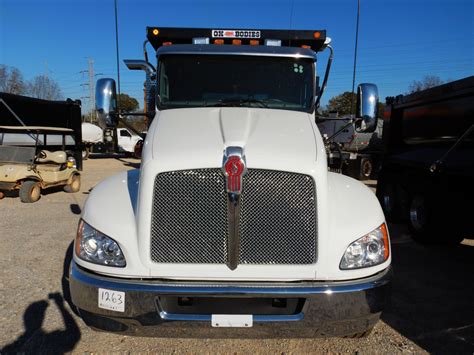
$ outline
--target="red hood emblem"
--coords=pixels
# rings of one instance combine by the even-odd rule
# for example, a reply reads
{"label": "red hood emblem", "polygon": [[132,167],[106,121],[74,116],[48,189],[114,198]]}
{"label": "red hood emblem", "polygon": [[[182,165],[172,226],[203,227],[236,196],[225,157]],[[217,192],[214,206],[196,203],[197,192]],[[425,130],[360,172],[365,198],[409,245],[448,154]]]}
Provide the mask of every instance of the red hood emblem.
{"label": "red hood emblem", "polygon": [[243,154],[243,149],[240,147],[228,147],[225,152],[223,164],[223,170],[226,177],[226,191],[229,193],[233,193],[240,194],[242,190],[242,178],[246,171],[246,167],[245,158]]}

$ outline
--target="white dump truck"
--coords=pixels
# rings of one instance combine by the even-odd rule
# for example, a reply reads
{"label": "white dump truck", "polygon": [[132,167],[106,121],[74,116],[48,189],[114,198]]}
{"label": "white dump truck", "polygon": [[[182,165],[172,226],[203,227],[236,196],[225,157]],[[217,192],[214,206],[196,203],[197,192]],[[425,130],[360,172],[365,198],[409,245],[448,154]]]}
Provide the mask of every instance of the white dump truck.
{"label": "white dump truck", "polygon": [[[238,332],[275,335],[283,328],[294,329],[297,336],[338,335],[364,336],[369,332],[378,320],[388,298],[391,275],[391,247],[385,218],[375,194],[361,182],[346,176],[328,171],[325,144],[315,122],[315,111],[327,82],[329,63],[321,87],[316,72],[317,53],[326,49],[332,50],[326,31],[304,30],[267,30],[201,29],[148,27],[147,38],[156,51],[157,66],[146,60],[126,60],[128,68],[145,70],[150,102],[155,109],[143,148],[141,169],[121,173],[104,180],[91,191],[80,219],[70,271],[71,299],[85,322],[96,329],[134,334],[173,336],[175,326],[186,330],[187,336],[204,328],[230,337]],[[362,131],[375,131],[378,96],[375,85],[360,84],[358,91],[358,125]],[[100,119],[112,125],[116,118],[115,81],[101,78],[97,84],[97,109]],[[252,328],[229,331],[217,329],[222,327]]]}

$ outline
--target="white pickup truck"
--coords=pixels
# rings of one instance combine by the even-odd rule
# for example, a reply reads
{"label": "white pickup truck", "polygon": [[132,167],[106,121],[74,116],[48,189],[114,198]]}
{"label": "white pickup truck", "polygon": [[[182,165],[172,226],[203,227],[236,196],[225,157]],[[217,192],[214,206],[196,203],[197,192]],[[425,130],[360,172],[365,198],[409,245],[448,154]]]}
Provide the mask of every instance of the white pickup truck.
{"label": "white pickup truck", "polygon": [[[107,178],[91,191],[80,220],[70,272],[70,287],[72,300],[86,323],[96,329],[134,334],[172,335],[174,327],[185,328],[188,336],[194,329],[229,327],[250,328],[275,334],[282,328],[292,328],[298,336],[337,335],[366,336],[379,319],[389,294],[391,253],[389,236],[383,212],[373,192],[359,181],[328,171],[325,145],[315,122],[315,110],[327,80],[327,72],[321,89],[315,74],[317,53],[331,46],[325,31],[177,29],[149,27],[148,39],[156,51],[158,70],[146,60],[125,61],[130,69],[145,69],[156,111],[144,143],[141,168]],[[378,97],[375,85],[359,85],[359,125],[367,131],[374,130]],[[115,84],[112,79],[100,79],[97,84],[99,118],[111,123],[115,114]]]}
{"label": "white pickup truck", "polygon": [[[87,159],[90,153],[97,152],[103,153],[111,150],[114,151],[129,153],[135,155],[137,144],[140,144],[143,139],[142,137],[132,132],[126,128],[103,129],[96,125],[85,122],[81,124],[82,131],[83,153],[83,159]],[[116,150],[112,148],[116,146]],[[116,139],[116,144],[113,143]]]}

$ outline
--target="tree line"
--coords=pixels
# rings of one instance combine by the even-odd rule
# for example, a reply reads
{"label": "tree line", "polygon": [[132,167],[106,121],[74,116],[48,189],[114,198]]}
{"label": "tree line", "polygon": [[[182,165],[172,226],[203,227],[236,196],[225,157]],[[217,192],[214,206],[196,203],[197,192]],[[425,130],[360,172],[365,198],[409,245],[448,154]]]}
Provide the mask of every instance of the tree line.
{"label": "tree line", "polygon": [[[353,106],[352,113],[354,113],[354,108],[356,101],[356,94],[346,91],[334,97],[329,100],[327,106],[321,110],[321,116],[327,116],[333,112],[337,112],[339,117],[346,116],[351,114],[351,101],[353,102]],[[429,75],[420,80],[415,80],[409,84],[408,91],[404,94],[410,94],[437,86],[446,83],[437,76]],[[379,118],[383,117],[385,106],[382,102],[379,102]]]}
{"label": "tree line", "polygon": [[38,75],[29,81],[25,80],[20,70],[14,67],[0,64],[0,92],[29,96],[31,97],[48,100],[60,100],[64,98],[59,84],[47,75]]}

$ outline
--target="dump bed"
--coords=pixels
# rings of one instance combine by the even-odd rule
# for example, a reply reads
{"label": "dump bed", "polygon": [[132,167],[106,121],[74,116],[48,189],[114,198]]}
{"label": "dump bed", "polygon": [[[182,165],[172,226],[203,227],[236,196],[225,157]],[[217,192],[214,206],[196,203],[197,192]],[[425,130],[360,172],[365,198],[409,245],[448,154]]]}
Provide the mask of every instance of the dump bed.
{"label": "dump bed", "polygon": [[454,171],[471,173],[474,168],[474,130],[464,136],[459,145],[455,149],[451,149],[456,143],[469,129],[474,123],[474,76],[463,79],[409,95],[387,98],[387,106],[384,117],[383,139],[385,155],[385,162],[395,162],[426,168],[444,156],[447,168]]}
{"label": "dump bed", "polygon": [[[7,145],[34,146],[36,138],[36,130],[23,132],[20,129],[27,127],[39,128],[42,133],[40,134],[39,145],[44,145],[48,147],[48,150],[55,150],[62,149],[63,141],[62,134],[65,138],[66,149],[73,152],[79,169],[82,169],[82,143],[81,120],[81,103],[79,100],[53,101],[39,99],[5,93],[0,93],[0,126],[6,126],[0,133],[0,144]],[[15,132],[8,130],[8,127],[19,128]],[[65,128],[68,132],[63,132]]]}

